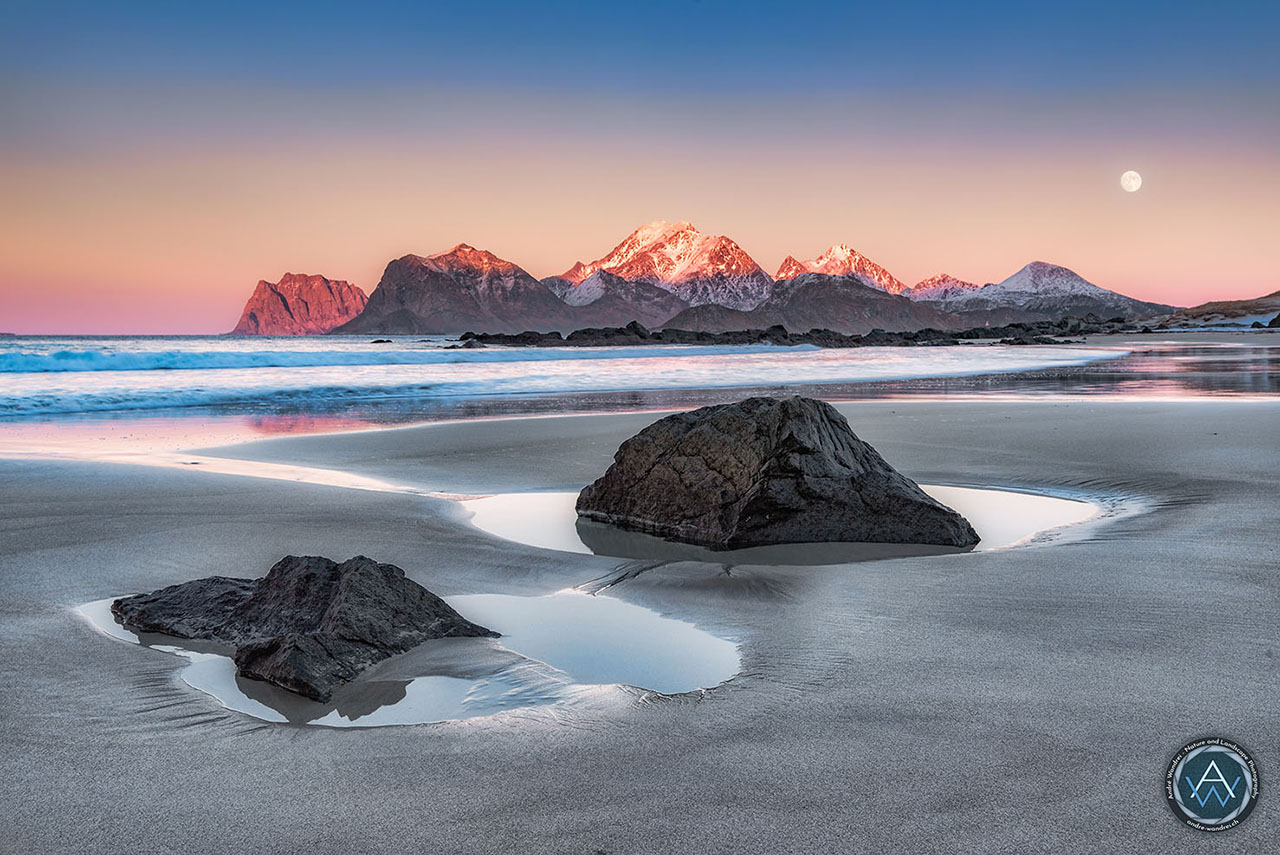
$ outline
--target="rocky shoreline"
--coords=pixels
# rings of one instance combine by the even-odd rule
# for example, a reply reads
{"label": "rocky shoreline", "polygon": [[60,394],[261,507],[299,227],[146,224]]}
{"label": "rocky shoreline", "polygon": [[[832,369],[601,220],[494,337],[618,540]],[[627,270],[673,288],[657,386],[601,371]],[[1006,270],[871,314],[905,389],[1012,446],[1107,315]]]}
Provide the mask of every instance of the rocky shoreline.
{"label": "rocky shoreline", "polygon": [[634,321],[623,327],[589,328],[579,329],[562,336],[559,332],[481,333],[469,331],[462,334],[455,348],[472,348],[493,345],[521,347],[589,347],[655,345],[720,345],[771,344],[785,346],[812,345],[827,348],[846,348],[876,346],[929,346],[954,345],[977,340],[992,340],[1012,345],[1063,344],[1065,336],[1150,332],[1118,317],[1105,320],[1092,316],[1055,321],[1021,322],[998,326],[974,327],[960,332],[928,328],[914,331],[892,332],[877,329],[865,334],[843,334],[827,329],[813,329],[806,332],[792,332],[782,326],[717,333],[679,329],[650,330]]}

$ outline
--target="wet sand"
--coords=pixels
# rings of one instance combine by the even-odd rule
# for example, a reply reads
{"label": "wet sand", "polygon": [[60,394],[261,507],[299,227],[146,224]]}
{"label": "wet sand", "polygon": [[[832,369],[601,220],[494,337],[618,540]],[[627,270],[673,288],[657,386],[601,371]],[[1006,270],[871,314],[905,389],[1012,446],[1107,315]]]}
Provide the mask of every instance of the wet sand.
{"label": "wet sand", "polygon": [[[1280,637],[1274,449],[1280,444],[1280,400],[1117,401],[1084,399],[1035,402],[873,401],[841,405],[856,431],[909,476],[925,482],[1078,488],[1148,497],[1155,509],[1099,528],[1090,539],[1039,548],[812,567],[662,565],[543,550],[502,541],[469,526],[459,505],[446,499],[112,463],[0,459],[0,703],[7,732],[0,767],[5,849],[38,852],[939,852],[1083,852],[1266,851],[1280,830],[1266,784],[1280,766]],[[454,724],[347,730],[271,725],[227,710],[176,680],[176,657],[106,640],[72,612],[79,603],[217,573],[256,576],[289,551],[395,562],[436,593],[544,593],[587,583],[741,642],[743,673],[706,694],[666,697],[626,691],[606,705],[543,708]],[[657,417],[655,413],[489,421],[274,440],[205,453],[336,469],[464,494],[576,487],[601,473],[619,442]],[[1263,780],[1261,806],[1242,827],[1216,838],[1180,827],[1163,800],[1165,763],[1186,740],[1210,734],[1235,738],[1256,755]]]}

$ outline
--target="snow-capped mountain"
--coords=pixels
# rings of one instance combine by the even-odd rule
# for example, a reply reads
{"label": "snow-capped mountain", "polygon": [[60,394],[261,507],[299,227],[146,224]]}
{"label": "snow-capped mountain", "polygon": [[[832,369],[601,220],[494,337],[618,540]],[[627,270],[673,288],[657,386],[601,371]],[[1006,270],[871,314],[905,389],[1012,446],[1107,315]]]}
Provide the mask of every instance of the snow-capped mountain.
{"label": "snow-capped mountain", "polygon": [[818,273],[835,276],[857,275],[869,285],[892,294],[900,294],[907,290],[907,286],[878,264],[843,243],[831,247],[816,259],[801,262],[789,255],[783,262],[774,278],[780,281],[792,279],[805,273]]}
{"label": "snow-capped mountain", "polygon": [[1170,306],[1142,301],[1096,286],[1067,268],[1036,260],[1001,282],[945,296],[938,299],[916,298],[952,312],[989,311],[999,309],[1016,309],[1050,318],[1085,315],[1091,313],[1104,317],[1123,316],[1131,318],[1142,317],[1169,311]]}
{"label": "snow-capped mountain", "polygon": [[655,221],[638,228],[608,254],[588,264],[577,262],[559,278],[577,284],[601,270],[632,281],[652,284],[671,292],[690,305],[713,303],[744,310],[753,308],[767,298],[774,282],[742,248],[725,236],[703,234],[688,222]]}
{"label": "snow-capped mountain", "polygon": [[943,273],[925,279],[909,289],[903,294],[913,300],[943,301],[982,287],[974,283],[961,280],[948,274]]}
{"label": "snow-capped mountain", "polygon": [[334,331],[345,333],[456,333],[470,329],[488,331],[561,330],[575,328],[572,309],[522,268],[487,251],[461,243],[450,250],[428,256],[406,255],[389,263],[361,315]]}
{"label": "snow-capped mountain", "polygon": [[668,325],[690,329],[740,328],[743,323],[764,326],[780,323],[797,330],[819,327],[861,333],[877,327],[895,331],[931,327],[959,329],[977,325],[1085,315],[1143,317],[1169,313],[1173,307],[1139,301],[1093,285],[1066,268],[1035,261],[1002,282],[979,287],[947,275],[933,276],[910,289],[878,265],[845,245],[834,246],[817,258],[802,262],[788,256],[774,281],[729,237],[702,234],[689,223],[657,221],[640,227],[604,257],[588,264],[576,263],[563,276],[537,280],[516,264],[466,244],[428,256],[407,255],[390,262],[362,312],[333,331],[345,333],[425,333],[567,331],[586,327],[623,326],[632,320],[656,329]]}

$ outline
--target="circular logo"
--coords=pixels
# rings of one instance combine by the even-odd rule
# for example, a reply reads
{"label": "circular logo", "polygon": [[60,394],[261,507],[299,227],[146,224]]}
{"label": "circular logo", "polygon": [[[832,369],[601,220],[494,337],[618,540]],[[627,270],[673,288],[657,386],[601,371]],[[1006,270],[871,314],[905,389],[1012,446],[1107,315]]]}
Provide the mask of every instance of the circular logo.
{"label": "circular logo", "polygon": [[1198,830],[1210,832],[1224,831],[1239,825],[1253,809],[1259,796],[1259,777],[1255,762],[1241,746],[1225,738],[1209,737],[1186,744],[1173,758],[1166,775],[1166,796],[1171,808],[1181,821]]}

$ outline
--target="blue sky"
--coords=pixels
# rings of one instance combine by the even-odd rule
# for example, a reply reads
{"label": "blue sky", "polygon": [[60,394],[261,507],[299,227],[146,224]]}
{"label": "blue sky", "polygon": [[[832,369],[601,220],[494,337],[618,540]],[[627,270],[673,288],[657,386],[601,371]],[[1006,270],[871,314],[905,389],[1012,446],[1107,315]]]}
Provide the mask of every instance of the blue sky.
{"label": "blue sky", "polygon": [[[689,220],[706,233],[730,235],[770,273],[787,254],[812,259],[833,243],[849,243],[909,284],[942,272],[975,282],[999,281],[1033,259],[1066,265],[1100,285],[1154,301],[1185,304],[1280,289],[1273,248],[1280,205],[1280,2],[1263,3],[579,3],[82,3],[9,1],[0,30],[0,328],[23,331],[217,332],[231,327],[252,284],[288,271],[318,273],[373,289],[388,259],[470,242],[545,276],[601,256],[643,222]],[[1123,193],[1117,179],[1128,168],[1143,173],[1141,192]]]}
{"label": "blue sky", "polygon": [[988,87],[1055,91],[1115,87],[1227,87],[1262,90],[1280,80],[1280,53],[1273,42],[1280,31],[1280,3],[991,2],[975,3],[762,3],[754,2],[336,3],[282,4],[231,2],[71,2],[8,2],[0,59],[7,78],[147,78],[157,74],[185,80],[260,80],[292,85],[354,85],[407,80],[608,91],[814,91],[868,88],[913,90]]}

